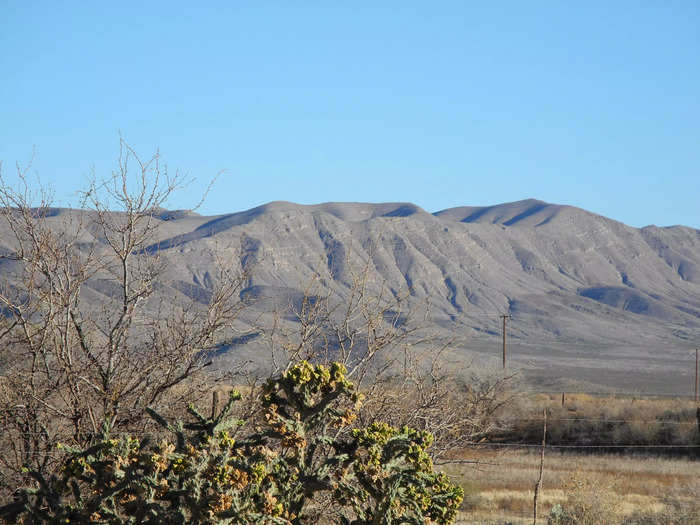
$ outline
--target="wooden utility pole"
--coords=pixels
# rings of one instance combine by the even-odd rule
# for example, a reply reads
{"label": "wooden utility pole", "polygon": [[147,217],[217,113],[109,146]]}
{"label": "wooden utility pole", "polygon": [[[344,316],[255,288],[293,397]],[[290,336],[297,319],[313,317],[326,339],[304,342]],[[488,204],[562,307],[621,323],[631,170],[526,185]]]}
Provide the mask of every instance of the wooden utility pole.
{"label": "wooden utility pole", "polygon": [[700,349],[696,348],[695,351],[695,400],[696,406],[698,403],[698,388],[699,384],[698,373],[698,353]]}
{"label": "wooden utility pole", "polygon": [[503,369],[507,368],[506,367],[506,321],[507,319],[511,319],[513,318],[509,315],[504,315],[506,314],[498,316],[502,319],[503,327],[502,326],[503,341]]}

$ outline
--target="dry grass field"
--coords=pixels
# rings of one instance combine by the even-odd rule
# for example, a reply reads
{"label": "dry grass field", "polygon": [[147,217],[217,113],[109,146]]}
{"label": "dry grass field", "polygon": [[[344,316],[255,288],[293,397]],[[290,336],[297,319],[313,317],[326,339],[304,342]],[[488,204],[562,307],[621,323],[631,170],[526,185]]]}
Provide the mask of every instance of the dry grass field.
{"label": "dry grass field", "polygon": [[[536,444],[542,440],[542,408],[548,408],[548,443],[554,445],[545,452],[543,479],[539,499],[538,523],[545,523],[552,507],[558,504],[565,508],[577,508],[582,516],[577,520],[557,523],[648,525],[655,524],[700,524],[700,443],[695,403],[688,400],[663,398],[603,397],[584,395],[567,395],[563,408],[560,395],[538,395],[530,398],[511,414],[513,425],[503,441]],[[476,463],[453,463],[444,467],[465,490],[465,499],[458,524],[517,524],[533,522],[533,497],[540,464],[540,448],[515,446],[477,447],[461,452],[460,459]]]}
{"label": "dry grass field", "polygon": [[[692,459],[599,455],[547,451],[542,485],[539,502],[539,522],[546,523],[546,517],[553,505],[566,503],[569,496],[587,499],[599,506],[608,506],[610,511],[621,514],[620,518],[639,512],[646,514],[664,512],[666,505],[665,498],[674,495],[683,500],[683,492],[688,488],[697,490],[700,471],[700,463]],[[465,500],[458,524],[479,524],[532,523],[532,512],[534,488],[538,475],[540,457],[536,450],[474,450],[468,455],[479,464],[450,464],[445,469],[465,490]]]}

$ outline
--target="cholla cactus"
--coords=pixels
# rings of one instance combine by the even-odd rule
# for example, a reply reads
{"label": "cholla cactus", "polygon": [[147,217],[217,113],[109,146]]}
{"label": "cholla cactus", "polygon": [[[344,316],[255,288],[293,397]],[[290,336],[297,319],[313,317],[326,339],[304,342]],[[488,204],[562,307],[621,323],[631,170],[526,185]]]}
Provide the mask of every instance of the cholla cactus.
{"label": "cholla cactus", "polygon": [[155,444],[133,437],[107,439],[85,451],[70,450],[60,474],[47,481],[36,475],[38,488],[19,490],[15,502],[0,509],[0,516],[9,521],[118,524],[137,523],[157,524],[172,523],[218,524],[237,523],[299,524],[308,522],[323,512],[328,521],[349,525],[451,523],[462,498],[461,488],[453,486],[444,474],[435,473],[427,451],[433,436],[408,428],[400,429],[377,423],[365,428],[352,428],[355,412],[363,398],[346,379],[343,365],[324,366],[301,362],[267,384],[261,400],[264,418],[237,441],[229,430],[244,423],[229,416],[237,396],[233,394],[219,415],[208,419],[191,407],[192,423],[172,425],[155,413],[151,415],[174,435],[175,439]]}
{"label": "cholla cactus", "polygon": [[427,518],[431,522],[443,524],[454,521],[458,507],[463,497],[463,489],[452,485],[444,473],[434,473],[431,459],[426,450],[434,440],[431,434],[406,427],[400,429],[381,423],[375,423],[366,428],[353,430],[353,474],[342,487],[346,494],[353,495],[349,502],[358,518],[352,521],[346,519],[344,523],[362,524],[387,523],[425,523]]}

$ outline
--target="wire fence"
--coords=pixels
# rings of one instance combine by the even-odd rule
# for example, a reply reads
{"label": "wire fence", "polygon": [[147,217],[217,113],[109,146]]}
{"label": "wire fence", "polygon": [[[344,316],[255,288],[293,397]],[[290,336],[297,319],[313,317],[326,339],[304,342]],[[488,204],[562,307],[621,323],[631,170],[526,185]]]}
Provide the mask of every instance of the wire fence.
{"label": "wire fence", "polygon": [[[507,420],[516,429],[526,429],[520,441],[517,430],[490,441],[471,445],[454,461],[445,465],[454,479],[465,487],[466,495],[458,524],[533,524],[534,489],[538,478],[539,460],[543,457],[544,482],[539,497],[539,523],[546,523],[548,514],[555,504],[566,505],[573,491],[590,490],[589,501],[599,501],[607,494],[629,513],[659,511],[666,504],[661,495],[668,496],[697,481],[700,470],[700,407],[693,402],[694,396],[671,393],[649,393],[634,391],[565,391],[544,389],[523,392],[533,403],[527,410],[534,413],[509,416]],[[545,420],[542,410],[546,410],[547,433],[543,447],[542,436]],[[645,400],[643,404],[636,404],[634,400]],[[585,396],[600,398],[589,401]]]}
{"label": "wire fence", "polygon": [[[697,475],[700,470],[700,444],[680,444],[658,445],[641,444],[561,445],[537,443],[478,443],[465,452],[464,458],[439,466],[446,469],[453,480],[465,489],[465,498],[457,523],[465,525],[486,524],[496,525],[533,523],[534,496],[542,454],[543,481],[538,498],[538,523],[547,523],[547,516],[555,505],[567,506],[573,497],[604,506],[606,501],[614,501],[618,511],[624,507],[626,514],[644,512],[653,517],[644,523],[655,523],[652,512],[662,512],[668,497],[697,483]],[[683,456],[663,456],[669,449],[678,452]]]}
{"label": "wire fence", "polygon": [[575,396],[584,395],[594,397],[606,397],[637,398],[663,398],[694,399],[694,394],[689,394],[669,392],[653,393],[648,393],[636,391],[577,391],[555,390],[545,390],[541,391],[524,391],[519,394],[528,396],[535,395],[559,395],[563,394]]}

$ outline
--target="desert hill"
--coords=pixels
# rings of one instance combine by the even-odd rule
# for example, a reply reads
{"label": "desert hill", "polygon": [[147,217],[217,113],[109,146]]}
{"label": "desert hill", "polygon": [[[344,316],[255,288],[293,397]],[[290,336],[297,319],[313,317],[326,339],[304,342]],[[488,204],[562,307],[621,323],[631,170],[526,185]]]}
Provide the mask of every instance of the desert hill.
{"label": "desert hill", "polygon": [[[244,268],[253,268],[253,275],[242,294],[257,301],[258,317],[275,297],[298,297],[315,275],[342,296],[349,286],[356,261],[368,260],[376,283],[383,282],[393,291],[410,290],[410,301],[431,303],[430,319],[435,329],[460,340],[453,352],[457,362],[476,356],[485,363],[496,363],[500,352],[500,313],[513,315],[508,327],[514,364],[538,379],[568,377],[603,385],[679,391],[690,385],[689,350],[700,344],[700,231],[684,226],[635,228],[575,207],[529,200],[484,207],[458,207],[430,213],[411,203],[326,203],[314,205],[274,202],[241,212],[209,217],[160,209],[157,217],[162,223],[158,238],[146,251],[159,254],[167,264],[161,283],[173,301],[182,296],[206,301],[222,255]],[[96,299],[110,293],[108,286],[97,283],[92,287]],[[54,221],[70,211],[56,210]],[[234,358],[237,348],[231,348],[227,358]]]}

